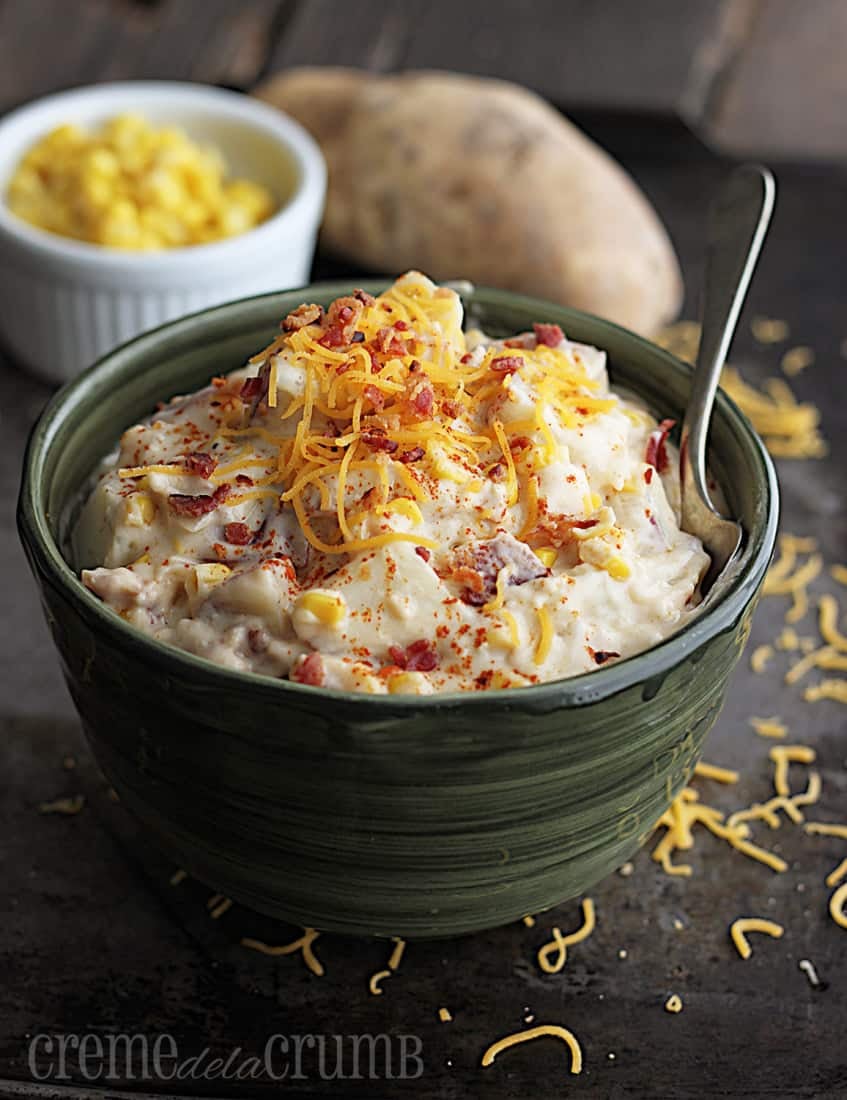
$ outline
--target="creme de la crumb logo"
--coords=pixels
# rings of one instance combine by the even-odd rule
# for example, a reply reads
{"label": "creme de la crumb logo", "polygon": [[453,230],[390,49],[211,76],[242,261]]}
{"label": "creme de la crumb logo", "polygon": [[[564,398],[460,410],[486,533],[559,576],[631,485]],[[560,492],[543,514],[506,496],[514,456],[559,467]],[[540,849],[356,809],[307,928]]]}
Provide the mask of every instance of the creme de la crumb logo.
{"label": "creme de la crumb logo", "polygon": [[422,1038],[413,1034],[340,1034],[270,1035],[259,1050],[251,1052],[237,1046],[224,1053],[207,1048],[189,1052],[181,1049],[175,1037],[167,1033],[150,1036],[142,1034],[91,1034],[40,1034],[28,1037],[27,1062],[31,1077],[37,1081],[78,1081],[106,1083],[263,1080],[277,1082],[292,1082],[310,1080],[403,1080],[419,1078],[424,1072]]}

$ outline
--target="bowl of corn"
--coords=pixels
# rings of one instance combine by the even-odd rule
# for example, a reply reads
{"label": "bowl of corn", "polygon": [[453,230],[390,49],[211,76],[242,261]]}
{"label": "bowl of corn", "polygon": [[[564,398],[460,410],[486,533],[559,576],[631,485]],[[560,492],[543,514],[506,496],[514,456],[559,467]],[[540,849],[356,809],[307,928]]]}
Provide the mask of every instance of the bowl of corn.
{"label": "bowl of corn", "polygon": [[162,82],[126,82],[62,92],[17,109],[0,122],[0,342],[21,363],[51,381],[66,381],[117,345],[150,328],[187,313],[236,298],[300,285],[307,281],[325,196],[326,172],[320,150],[300,125],[275,110],[240,94],[197,84]]}

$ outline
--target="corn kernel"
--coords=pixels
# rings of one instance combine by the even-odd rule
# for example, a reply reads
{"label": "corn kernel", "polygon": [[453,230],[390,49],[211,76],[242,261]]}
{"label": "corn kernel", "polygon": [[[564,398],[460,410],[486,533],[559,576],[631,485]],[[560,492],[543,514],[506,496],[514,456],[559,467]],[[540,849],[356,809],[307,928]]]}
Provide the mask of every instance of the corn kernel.
{"label": "corn kernel", "polygon": [[554,548],[539,548],[534,551],[537,557],[546,568],[551,568],[556,559],[558,551]]}
{"label": "corn kernel", "polygon": [[324,626],[331,627],[336,625],[342,621],[346,613],[346,605],[342,596],[334,594],[318,592],[306,592],[299,597],[296,604],[296,610],[308,612]]}
{"label": "corn kernel", "polygon": [[399,497],[389,502],[385,510],[390,513],[396,513],[404,516],[410,520],[413,524],[418,525],[423,522],[423,517],[419,507],[413,500],[403,497]]}
{"label": "corn kernel", "polygon": [[428,693],[429,684],[423,674],[415,671],[408,672],[404,671],[391,677],[388,684],[389,694],[421,694]]}
{"label": "corn kernel", "polygon": [[193,567],[185,585],[190,595],[202,595],[210,589],[223,582],[231,575],[232,571],[228,566],[222,563],[202,563]]}
{"label": "corn kernel", "polygon": [[627,578],[631,575],[631,571],[627,563],[621,558],[617,556],[612,556],[605,562],[604,567],[608,574],[614,579],[619,580],[623,580]]}
{"label": "corn kernel", "polygon": [[126,500],[125,511],[125,521],[128,526],[137,527],[147,526],[153,522],[156,510],[154,500],[147,493],[135,493]]}

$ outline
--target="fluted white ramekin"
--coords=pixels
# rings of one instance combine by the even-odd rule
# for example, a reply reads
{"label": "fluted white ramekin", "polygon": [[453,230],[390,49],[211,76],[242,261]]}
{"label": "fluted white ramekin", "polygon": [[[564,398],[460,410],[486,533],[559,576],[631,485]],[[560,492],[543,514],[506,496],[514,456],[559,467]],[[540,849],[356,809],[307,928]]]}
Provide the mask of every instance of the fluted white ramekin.
{"label": "fluted white ramekin", "polygon": [[[100,85],[59,93],[13,111],[0,124],[0,341],[18,360],[40,375],[59,382],[69,379],[117,345],[144,331],[186,313],[234,299],[307,283],[325,196],[326,170],[320,150],[302,126],[267,105],[236,93],[197,84],[164,82],[127,82]],[[223,153],[230,173],[264,184],[281,203],[273,217],[248,232],[210,244],[145,253],[105,248],[42,231],[17,218],[4,202],[9,180],[25,151],[55,127],[68,121],[92,127],[131,110],[159,125],[178,124],[194,138],[214,144]]]}

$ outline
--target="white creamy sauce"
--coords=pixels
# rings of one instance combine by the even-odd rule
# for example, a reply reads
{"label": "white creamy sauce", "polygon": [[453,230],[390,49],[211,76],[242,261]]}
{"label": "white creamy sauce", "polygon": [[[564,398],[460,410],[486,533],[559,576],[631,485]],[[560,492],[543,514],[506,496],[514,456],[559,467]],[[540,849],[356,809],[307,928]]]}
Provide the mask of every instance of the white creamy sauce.
{"label": "white creamy sauce", "polygon": [[[328,415],[344,404],[328,405],[328,381],[350,370],[350,395],[368,384],[355,382],[358,359],[340,372],[349,346],[330,344],[331,361],[321,367],[322,391],[301,342],[328,331],[332,316],[273,344],[264,369],[277,396],[241,397],[243,381],[261,371],[262,358],[193,395],[176,399],[148,420],[123,432],[118,449],[104,460],[74,532],[74,552],[86,585],[132,625],[162,641],[229,667],[356,691],[424,693],[515,686],[568,677],[646,650],[679,629],[691,616],[708,559],[698,539],[680,530],[675,452],[663,439],[657,450],[656,420],[640,406],[609,391],[604,352],[563,340],[537,346],[535,335],[523,336],[524,349],[462,331],[459,297],[412,272],[357,317],[368,338],[349,347],[375,348],[373,374],[387,387],[360,408],[360,428]],[[390,315],[410,318],[393,346],[364,323],[381,303],[393,303]],[[463,356],[474,400],[438,380]],[[311,433],[327,432],[324,443],[294,441],[309,392],[317,399],[309,417]],[[279,499],[307,474],[297,493],[310,531],[305,533],[291,499]],[[341,503],[346,533],[339,521],[339,462],[351,447]],[[560,360],[569,373],[568,389],[549,389]],[[502,372],[493,355],[520,358],[518,369]],[[507,439],[516,474],[512,477],[497,432]],[[425,327],[403,303],[411,299],[430,321]],[[432,409],[419,397],[422,386],[433,393]]]}

